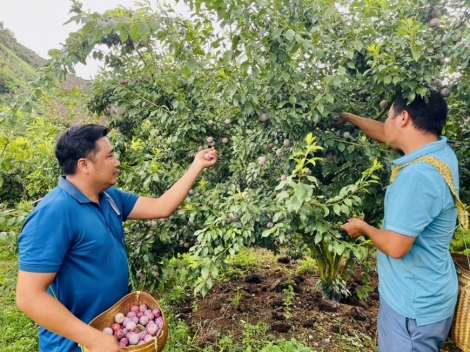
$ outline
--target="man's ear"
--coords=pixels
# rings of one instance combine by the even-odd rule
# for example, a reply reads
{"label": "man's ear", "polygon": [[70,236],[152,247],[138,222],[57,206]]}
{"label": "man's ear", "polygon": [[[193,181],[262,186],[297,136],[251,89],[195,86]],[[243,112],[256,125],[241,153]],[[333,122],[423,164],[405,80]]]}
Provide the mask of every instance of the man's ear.
{"label": "man's ear", "polygon": [[87,174],[89,173],[88,167],[88,163],[91,162],[85,158],[82,158],[77,161],[77,170],[80,170],[82,173]]}
{"label": "man's ear", "polygon": [[403,110],[399,115],[400,122],[400,126],[403,127],[408,124],[411,123],[412,125],[412,122],[410,114],[405,110]]}

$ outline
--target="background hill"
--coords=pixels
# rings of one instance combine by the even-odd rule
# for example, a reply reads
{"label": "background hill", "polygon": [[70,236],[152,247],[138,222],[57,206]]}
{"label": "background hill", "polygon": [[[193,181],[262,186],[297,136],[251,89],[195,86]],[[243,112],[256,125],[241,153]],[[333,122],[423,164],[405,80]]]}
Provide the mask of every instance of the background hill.
{"label": "background hill", "polygon": [[5,28],[2,22],[0,22],[0,93],[3,99],[6,97],[10,97],[16,92],[26,87],[28,81],[32,79],[36,70],[43,64],[45,60],[31,50],[18,43],[13,33],[9,29]]}
{"label": "background hill", "polygon": [[[28,82],[32,80],[35,74],[36,70],[40,68],[46,60],[41,57],[33,51],[24,46],[17,41],[13,32],[4,26],[3,22],[0,22],[0,102],[5,102],[19,93],[28,86]],[[89,87],[87,81],[73,75],[68,75],[67,80],[61,87],[70,91],[74,86],[85,90]]]}

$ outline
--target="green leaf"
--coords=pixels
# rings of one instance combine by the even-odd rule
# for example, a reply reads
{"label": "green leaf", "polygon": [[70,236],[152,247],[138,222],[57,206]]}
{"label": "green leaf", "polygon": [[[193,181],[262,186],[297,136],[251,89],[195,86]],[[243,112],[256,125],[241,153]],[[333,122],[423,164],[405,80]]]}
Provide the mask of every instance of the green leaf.
{"label": "green leaf", "polygon": [[321,232],[317,232],[317,234],[315,236],[314,241],[315,245],[316,245],[322,241],[323,237],[323,236]]}
{"label": "green leaf", "polygon": [[290,41],[295,36],[295,32],[291,29],[288,29],[285,34],[286,39]]}
{"label": "green leaf", "polygon": [[206,257],[208,253],[209,249],[208,247],[204,247],[201,253],[202,258],[203,257]]}
{"label": "green leaf", "polygon": [[139,38],[139,24],[134,24],[130,26],[129,34],[134,41],[137,41]]}
{"label": "green leaf", "polygon": [[225,60],[232,58],[233,54],[233,51],[231,50],[227,50],[229,51],[224,52],[223,57],[224,61]]}
{"label": "green leaf", "polygon": [[271,36],[273,39],[277,39],[282,33],[284,29],[285,28],[280,28],[278,29],[271,34]]}
{"label": "green leaf", "polygon": [[364,46],[362,42],[363,41],[357,40],[354,43],[354,47],[357,51],[361,51],[364,47]]}
{"label": "green leaf", "polygon": [[40,99],[43,95],[43,91],[39,88],[37,88],[34,90],[34,94],[36,98],[36,99]]}
{"label": "green leaf", "polygon": [[55,57],[59,55],[60,54],[60,50],[56,49],[50,49],[48,52],[48,54],[49,56],[54,58]]}
{"label": "green leaf", "polygon": [[333,246],[335,251],[338,255],[342,255],[345,249],[345,245],[344,243],[340,243],[335,241]]}
{"label": "green leaf", "polygon": [[129,36],[128,32],[125,30],[121,30],[123,31],[120,31],[119,35],[121,43],[125,43],[127,40]]}
{"label": "green leaf", "polygon": [[245,61],[241,64],[240,68],[241,66],[241,71],[243,72],[247,72],[249,67],[250,67],[250,65],[249,61]]}
{"label": "green leaf", "polygon": [[210,272],[211,276],[215,278],[216,277],[218,276],[218,270],[217,266],[213,263],[211,264],[211,268]]}
{"label": "green leaf", "polygon": [[140,23],[138,32],[141,38],[142,37],[146,37],[150,31],[150,27],[145,23],[143,22],[141,23]]}
{"label": "green leaf", "polygon": [[160,24],[157,20],[153,19],[149,22],[150,26],[154,31],[158,31],[156,30],[160,29]]}
{"label": "green leaf", "polygon": [[197,61],[192,58],[190,58],[187,63],[187,67],[188,67],[191,73],[195,71],[197,67]]}
{"label": "green leaf", "polygon": [[394,76],[392,80],[393,84],[396,84],[401,81],[401,78],[398,76]]}
{"label": "green leaf", "polygon": [[295,192],[295,196],[301,201],[303,201],[308,192],[308,191],[305,184],[301,183],[298,183],[294,185],[293,186]]}
{"label": "green leaf", "polygon": [[308,145],[310,145],[314,142],[315,138],[313,135],[314,134],[310,132],[306,137],[306,141]]}
{"label": "green leaf", "polygon": [[204,286],[205,284],[205,282],[201,282],[203,283],[200,283],[196,286],[194,290],[194,294],[195,294],[199,293]]}
{"label": "green leaf", "polygon": [[232,44],[231,48],[233,52],[234,51],[237,49],[239,43],[240,37],[239,35],[234,35],[232,40]]}
{"label": "green leaf", "polygon": [[349,216],[350,212],[350,210],[348,206],[344,204],[342,204],[341,207],[341,211],[347,216]]}
{"label": "green leaf", "polygon": [[297,212],[301,207],[303,203],[296,197],[292,197],[289,203],[288,204],[291,211]]}
{"label": "green leaf", "polygon": [[319,102],[316,108],[317,108],[317,109],[320,113],[321,114],[323,115],[324,111],[324,105],[320,102]]}
{"label": "green leaf", "polygon": [[201,273],[201,277],[205,280],[206,280],[209,274],[209,266],[204,266],[203,268],[202,266]]}
{"label": "green leaf", "polygon": [[109,27],[112,31],[113,30],[119,25],[119,22],[114,19],[110,19],[112,20],[109,20]]}

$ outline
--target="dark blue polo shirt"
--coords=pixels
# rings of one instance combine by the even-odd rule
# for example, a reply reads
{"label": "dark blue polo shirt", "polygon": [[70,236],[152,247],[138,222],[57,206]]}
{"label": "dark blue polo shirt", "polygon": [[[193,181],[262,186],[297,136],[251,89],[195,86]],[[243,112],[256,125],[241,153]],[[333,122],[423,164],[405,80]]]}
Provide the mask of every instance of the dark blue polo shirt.
{"label": "dark blue polo shirt", "polygon": [[[24,223],[19,240],[19,269],[26,272],[49,273],[58,273],[51,285],[58,300],[78,318],[86,323],[110,307],[128,293],[128,265],[122,223],[131,212],[138,198],[136,195],[123,192],[113,187],[99,195],[100,206],[90,200],[64,177],[60,177],[58,186],[43,198]],[[77,344],[40,327],[39,351],[50,352],[81,351]]]}

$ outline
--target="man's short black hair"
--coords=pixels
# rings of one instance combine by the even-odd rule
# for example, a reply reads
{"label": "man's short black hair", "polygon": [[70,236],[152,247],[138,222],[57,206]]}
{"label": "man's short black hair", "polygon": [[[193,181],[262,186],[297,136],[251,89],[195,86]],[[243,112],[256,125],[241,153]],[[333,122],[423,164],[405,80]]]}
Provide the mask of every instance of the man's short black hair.
{"label": "man's short black hair", "polygon": [[99,139],[107,135],[107,128],[100,125],[92,124],[74,126],[65,131],[58,141],[55,148],[55,154],[58,160],[61,169],[65,175],[71,175],[75,174],[78,160],[82,158],[88,158],[92,159],[99,149],[95,142]]}
{"label": "man's short black hair", "polygon": [[427,99],[427,103],[421,96],[417,95],[415,99],[412,103],[408,104],[401,94],[399,94],[393,103],[392,108],[394,111],[395,116],[403,111],[407,111],[409,114],[416,129],[431,133],[437,136],[439,136],[447,120],[448,107],[444,97],[438,92],[431,90],[430,95]]}

